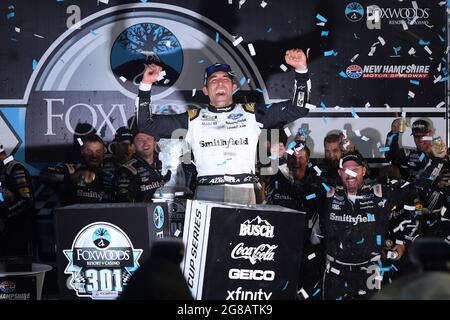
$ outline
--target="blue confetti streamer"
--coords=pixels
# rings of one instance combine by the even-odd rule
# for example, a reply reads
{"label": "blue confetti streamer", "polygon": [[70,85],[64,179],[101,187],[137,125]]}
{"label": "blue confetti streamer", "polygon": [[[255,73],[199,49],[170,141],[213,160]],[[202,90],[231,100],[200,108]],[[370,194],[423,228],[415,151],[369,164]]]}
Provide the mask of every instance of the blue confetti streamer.
{"label": "blue confetti streamer", "polygon": [[348,78],[347,74],[343,71],[340,71],[339,76],[343,77],[344,78]]}
{"label": "blue confetti streamer", "polygon": [[352,115],[354,118],[358,118],[358,116],[354,107],[352,107]]}
{"label": "blue confetti streamer", "polygon": [[162,113],[168,108],[164,105],[162,106],[160,106],[159,112]]}
{"label": "blue confetti streamer", "polygon": [[18,42],[18,40],[14,38],[10,38],[11,41]]}
{"label": "blue confetti streamer", "polygon": [[448,81],[449,77],[447,76],[443,78],[438,82],[444,82]]}
{"label": "blue confetti streamer", "polygon": [[278,190],[279,186],[279,182],[277,181],[275,181],[275,189]]}
{"label": "blue confetti streamer", "polygon": [[204,60],[202,59],[200,60],[198,60],[197,63],[199,64],[203,64],[204,62]]}
{"label": "blue confetti streamer", "polygon": [[32,65],[32,70],[35,70],[38,64],[38,61],[34,59],[33,58]]}
{"label": "blue confetti streamer", "polygon": [[438,35],[439,38],[441,42],[445,43],[445,39],[440,35]]}
{"label": "blue confetti streamer", "polygon": [[247,81],[245,77],[242,77],[240,80],[240,86],[242,87],[246,82]]}
{"label": "blue confetti streamer", "polygon": [[399,55],[398,54],[402,47],[400,46],[398,47],[393,47],[393,49],[395,53],[395,55]]}
{"label": "blue confetti streamer", "polygon": [[90,33],[95,36],[99,35],[94,31],[96,30],[90,30]]}
{"label": "blue confetti streamer", "polygon": [[420,81],[414,80],[410,80],[410,83],[414,85],[419,86],[420,85]]}
{"label": "blue confetti streamer", "polygon": [[316,194],[314,193],[306,196],[306,200],[310,200],[316,198]]}
{"label": "blue confetti streamer", "polygon": [[375,220],[375,215],[370,213],[367,213],[368,222],[374,222]]}
{"label": "blue confetti streamer", "polygon": [[220,33],[216,32],[215,41],[217,45],[219,42],[219,34]]}
{"label": "blue confetti streamer", "polygon": [[329,192],[331,190],[329,186],[325,185],[327,184],[323,182],[321,183],[324,188],[326,191],[327,192]]}
{"label": "blue confetti streamer", "polygon": [[321,101],[320,105],[323,110],[326,110],[327,109],[326,105],[322,102]]}
{"label": "blue confetti streamer", "polygon": [[387,146],[385,147],[381,147],[379,148],[379,152],[384,153],[384,152],[388,152],[390,149],[391,148]]}
{"label": "blue confetti streamer", "polygon": [[354,38],[356,39],[360,39],[356,33],[354,33]]}
{"label": "blue confetti streamer", "polygon": [[308,162],[308,168],[311,168],[313,165],[311,162]]}
{"label": "blue confetti streamer", "polygon": [[325,37],[329,35],[329,31],[322,31],[321,34],[322,37]]}
{"label": "blue confetti streamer", "polygon": [[318,288],[317,289],[313,294],[312,296],[316,296],[321,290],[322,289]]}
{"label": "blue confetti streamer", "polygon": [[419,160],[422,161],[425,159],[425,154],[422,152],[419,157]]}
{"label": "blue confetti streamer", "polygon": [[365,239],[363,237],[361,240],[356,242],[356,244],[358,244],[359,245],[364,243]]}
{"label": "blue confetti streamer", "polygon": [[325,23],[327,22],[327,19],[320,14],[318,13],[316,16],[317,19]]}
{"label": "blue confetti streamer", "polygon": [[376,244],[379,246],[381,246],[381,235],[376,235]]}
{"label": "blue confetti streamer", "polygon": [[270,27],[267,29],[267,33],[273,32],[272,31],[272,27]]}
{"label": "blue confetti streamer", "polygon": [[263,90],[259,88],[256,88],[255,90],[261,93],[263,93]]}
{"label": "blue confetti streamer", "polygon": [[397,267],[393,264],[391,264],[390,269],[393,270],[397,271],[398,273],[398,271]]}
{"label": "blue confetti streamer", "polygon": [[4,199],[3,194],[4,193],[0,192],[0,202],[4,202]]}
{"label": "blue confetti streamer", "polygon": [[9,19],[13,18],[15,16],[15,12],[11,12],[7,14],[6,18]]}
{"label": "blue confetti streamer", "polygon": [[264,107],[266,107],[266,109],[270,109],[272,105],[273,104],[268,104]]}
{"label": "blue confetti streamer", "polygon": [[419,45],[424,46],[428,46],[430,43],[430,41],[426,41],[421,39],[419,42]]}
{"label": "blue confetti streamer", "polygon": [[332,55],[337,56],[338,53],[333,50],[328,50],[330,51],[326,51],[324,52],[324,56],[325,56],[327,57]]}
{"label": "blue confetti streamer", "polygon": [[322,117],[322,121],[326,126],[328,123],[328,121],[326,117]]}
{"label": "blue confetti streamer", "polygon": [[143,3],[147,3],[148,0],[139,0]]}
{"label": "blue confetti streamer", "polygon": [[335,299],[337,300],[343,300],[343,298],[344,297],[340,296]]}
{"label": "blue confetti streamer", "polygon": [[296,141],[292,141],[288,144],[287,149],[293,149],[296,145]]}
{"label": "blue confetti streamer", "polygon": [[233,95],[239,91],[240,91],[240,87],[237,88],[237,89],[233,91],[232,95]]}
{"label": "blue confetti streamer", "polygon": [[286,281],[285,285],[283,286],[282,291],[286,290],[288,286],[289,281]]}

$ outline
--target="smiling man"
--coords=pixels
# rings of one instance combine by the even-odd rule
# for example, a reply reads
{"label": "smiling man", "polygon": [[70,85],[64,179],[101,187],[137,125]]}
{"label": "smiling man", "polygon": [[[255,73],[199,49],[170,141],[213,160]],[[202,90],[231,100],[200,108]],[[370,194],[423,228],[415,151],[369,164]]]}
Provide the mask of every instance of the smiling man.
{"label": "smiling man", "polygon": [[139,90],[137,105],[138,111],[138,126],[140,131],[144,131],[158,138],[171,138],[172,133],[177,129],[187,129],[186,139],[192,150],[198,174],[195,199],[249,204],[256,202],[255,192],[254,188],[257,181],[255,174],[255,162],[258,139],[262,129],[280,128],[287,124],[307,114],[308,110],[305,105],[309,98],[310,84],[308,80],[306,56],[301,49],[286,50],[285,62],[295,69],[295,75],[294,96],[292,100],[284,101],[270,105],[249,103],[241,104],[233,103],[233,92],[238,88],[235,82],[235,74],[229,64],[217,63],[205,69],[202,92],[209,97],[209,104],[200,109],[192,109],[185,113],[174,115],[152,115],[150,111],[151,87],[157,80],[162,69],[159,65],[151,64],[146,68]]}

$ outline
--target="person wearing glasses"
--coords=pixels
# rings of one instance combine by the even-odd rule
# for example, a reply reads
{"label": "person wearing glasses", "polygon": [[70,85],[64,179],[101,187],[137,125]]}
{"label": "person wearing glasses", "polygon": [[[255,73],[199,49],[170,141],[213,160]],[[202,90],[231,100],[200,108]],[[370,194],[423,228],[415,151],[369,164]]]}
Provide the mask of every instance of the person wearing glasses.
{"label": "person wearing glasses", "polygon": [[187,133],[185,138],[192,150],[197,171],[197,186],[194,199],[246,204],[256,204],[255,187],[258,182],[255,173],[255,163],[257,146],[259,135],[263,129],[278,129],[299,118],[306,116],[309,110],[305,106],[309,99],[311,85],[308,77],[307,60],[303,51],[299,49],[286,50],[285,59],[286,63],[295,69],[294,95],[292,99],[270,105],[250,103],[240,104],[233,102],[233,93],[237,88],[235,75],[230,65],[223,63],[217,63],[210,66],[205,69],[202,92],[209,97],[209,104],[200,109],[191,109],[184,113],[172,115],[159,115],[151,113],[151,87],[157,80],[162,69],[160,65],[153,63],[148,65],[144,72],[136,102],[138,130],[147,132],[157,138],[171,138],[172,133],[177,129],[186,129]]}

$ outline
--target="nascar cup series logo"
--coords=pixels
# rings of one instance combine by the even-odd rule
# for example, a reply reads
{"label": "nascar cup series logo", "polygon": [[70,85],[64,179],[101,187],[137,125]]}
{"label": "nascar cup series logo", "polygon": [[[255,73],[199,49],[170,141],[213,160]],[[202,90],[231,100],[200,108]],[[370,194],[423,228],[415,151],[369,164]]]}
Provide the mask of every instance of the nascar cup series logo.
{"label": "nascar cup series logo", "polygon": [[72,249],[62,251],[69,262],[64,273],[71,275],[70,282],[70,287],[75,290],[78,297],[89,297],[92,299],[115,299],[120,295],[127,284],[132,274],[139,266],[138,261],[143,251],[142,249],[135,249],[127,235],[121,229],[114,225],[106,222],[97,222],[84,227],[77,235],[72,245]]}

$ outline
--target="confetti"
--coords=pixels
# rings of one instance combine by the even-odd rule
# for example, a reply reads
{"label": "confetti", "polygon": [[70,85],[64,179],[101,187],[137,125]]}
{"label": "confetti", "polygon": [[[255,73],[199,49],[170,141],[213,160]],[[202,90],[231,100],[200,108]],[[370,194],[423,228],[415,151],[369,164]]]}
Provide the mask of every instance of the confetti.
{"label": "confetti", "polygon": [[380,147],[378,150],[382,153],[387,152],[390,150],[390,147]]}
{"label": "confetti", "polygon": [[124,76],[120,76],[120,79],[124,84],[127,80]]}
{"label": "confetti", "polygon": [[419,86],[420,85],[420,81],[414,80],[410,80],[410,83],[414,85]]}
{"label": "confetti", "polygon": [[398,239],[394,242],[399,245],[404,245],[404,242],[400,240],[399,241]]}
{"label": "confetti", "polygon": [[38,64],[38,61],[34,59],[33,58],[32,65],[32,70],[35,70]]}
{"label": "confetti", "polygon": [[416,51],[412,46],[411,48],[408,52],[409,55],[413,55],[417,52]]}
{"label": "confetti", "polygon": [[248,80],[244,77],[243,76],[240,80],[240,84],[241,88],[246,82]]}
{"label": "confetti", "polygon": [[199,61],[198,59],[197,64],[203,64],[204,62],[204,60],[202,59],[200,60]]}
{"label": "confetti", "polygon": [[108,4],[109,2],[109,0],[99,0],[97,1],[105,4]]}
{"label": "confetti", "polygon": [[367,213],[367,217],[369,222],[374,222],[375,220],[375,215],[370,213]]}
{"label": "confetti", "polygon": [[320,105],[322,109],[326,111],[327,107],[326,106],[322,101],[320,104]]}
{"label": "confetti", "polygon": [[315,258],[317,256],[315,255],[317,254],[313,253],[309,255],[308,254],[308,258],[307,256],[308,260],[311,260]]}
{"label": "confetti", "polygon": [[233,43],[233,46],[238,46],[243,40],[242,36],[238,37]]}
{"label": "confetti", "polygon": [[283,64],[281,64],[280,67],[281,70],[283,70],[283,72],[286,72],[288,68]]}
{"label": "confetti", "polygon": [[321,183],[324,188],[326,191],[326,192],[330,192],[331,189],[330,188],[326,183],[323,182]]}
{"label": "confetti", "polygon": [[352,114],[353,118],[358,119],[359,119],[359,117],[357,113],[356,112],[355,108],[353,106],[352,108]]}
{"label": "confetti", "polygon": [[319,13],[316,15],[316,19],[317,19],[325,23],[327,22],[327,19],[320,14]]}
{"label": "confetti", "polygon": [[415,211],[415,206],[404,205],[404,210],[411,211]]}
{"label": "confetti", "polygon": [[318,289],[314,292],[313,296],[315,296],[322,290],[320,288],[316,288]]}
{"label": "confetti", "polygon": [[268,104],[265,106],[266,108],[267,109],[271,108],[272,104]]}
{"label": "confetti", "polygon": [[379,35],[378,39],[382,46],[384,46],[386,43],[384,39],[380,36]]}
{"label": "confetti", "polygon": [[217,45],[219,42],[219,34],[220,33],[216,32],[215,41]]}
{"label": "confetti", "polygon": [[426,47],[425,45],[424,49],[429,53],[427,54],[432,55],[432,52],[427,45]]}
{"label": "confetti", "polygon": [[353,56],[350,60],[352,63],[359,57],[359,54],[357,54]]}
{"label": "confetti", "polygon": [[272,32],[272,27],[268,27],[267,31],[265,32],[269,33]]}
{"label": "confetti", "polygon": [[262,1],[260,5],[263,9],[264,8],[267,6],[267,2],[263,1]]}
{"label": "confetti", "polygon": [[404,20],[400,20],[400,22],[402,25],[404,31],[408,30],[408,26],[406,22]]}
{"label": "confetti", "polygon": [[340,270],[336,269],[333,267],[331,267],[330,272],[335,273],[337,275],[341,274],[340,273]]}
{"label": "confetti", "polygon": [[444,205],[441,209],[441,213],[440,211],[441,215],[441,216],[445,216],[444,215],[447,209]]}
{"label": "confetti", "polygon": [[325,51],[324,54],[324,56],[333,56],[331,55],[337,56],[338,53],[333,50],[328,50],[330,51]]}
{"label": "confetti", "polygon": [[292,134],[289,128],[290,127],[286,127],[285,129],[284,127],[284,132],[286,133],[287,137],[290,137]]}
{"label": "confetti", "polygon": [[368,109],[369,109],[369,108],[371,105],[368,101],[365,105],[365,108]]}
{"label": "confetti", "polygon": [[361,137],[361,135],[360,130],[355,130],[355,132],[356,136]]}
{"label": "confetti", "polygon": [[329,35],[329,31],[322,31],[321,34],[322,37],[327,37]]}
{"label": "confetti", "polygon": [[196,93],[196,89],[197,90],[195,87],[192,91],[192,97],[194,97]]}
{"label": "confetti", "polygon": [[248,46],[249,51],[251,55],[251,56],[255,56],[256,54],[254,47],[252,43],[249,43]]}
{"label": "confetti", "polygon": [[362,239],[356,242],[356,244],[358,244],[359,245],[364,243],[365,239],[363,237]]}
{"label": "confetti", "polygon": [[300,293],[301,293],[304,298],[304,299],[308,299],[309,297],[309,296],[304,289],[305,288],[301,288],[299,292]]}
{"label": "confetti", "polygon": [[411,91],[409,91],[408,94],[408,98],[414,98],[415,97],[415,93]]}
{"label": "confetti", "polygon": [[21,31],[21,29],[17,27],[15,27],[15,31],[18,33],[22,32]]}
{"label": "confetti", "polygon": [[310,200],[316,198],[316,194],[314,193],[306,196],[306,200]]}
{"label": "confetti", "polygon": [[445,105],[445,101],[440,102],[437,106],[436,104],[436,108],[440,108],[444,106]]}
{"label": "confetti", "polygon": [[372,46],[370,52],[369,51],[368,56],[373,56],[374,52],[375,54],[376,48],[375,46]]}
{"label": "confetti", "polygon": [[175,237],[178,237],[181,233],[181,231],[177,229],[174,234]]}
{"label": "confetti", "polygon": [[406,182],[400,187],[403,188],[411,183],[408,182]]}
{"label": "confetti", "polygon": [[371,139],[365,136],[362,136],[361,139],[366,142],[370,140]]}
{"label": "confetti", "polygon": [[317,172],[317,176],[320,176],[322,172],[320,168],[316,166],[314,166],[313,169]]}
{"label": "confetti", "polygon": [[343,71],[340,71],[339,76],[343,77],[344,78],[348,78],[347,74]]}
{"label": "confetti", "polygon": [[379,246],[381,246],[381,235],[376,235],[376,244]]}
{"label": "confetti", "polygon": [[352,177],[356,177],[357,175],[357,173],[349,169],[346,169],[345,172],[346,174]]}

